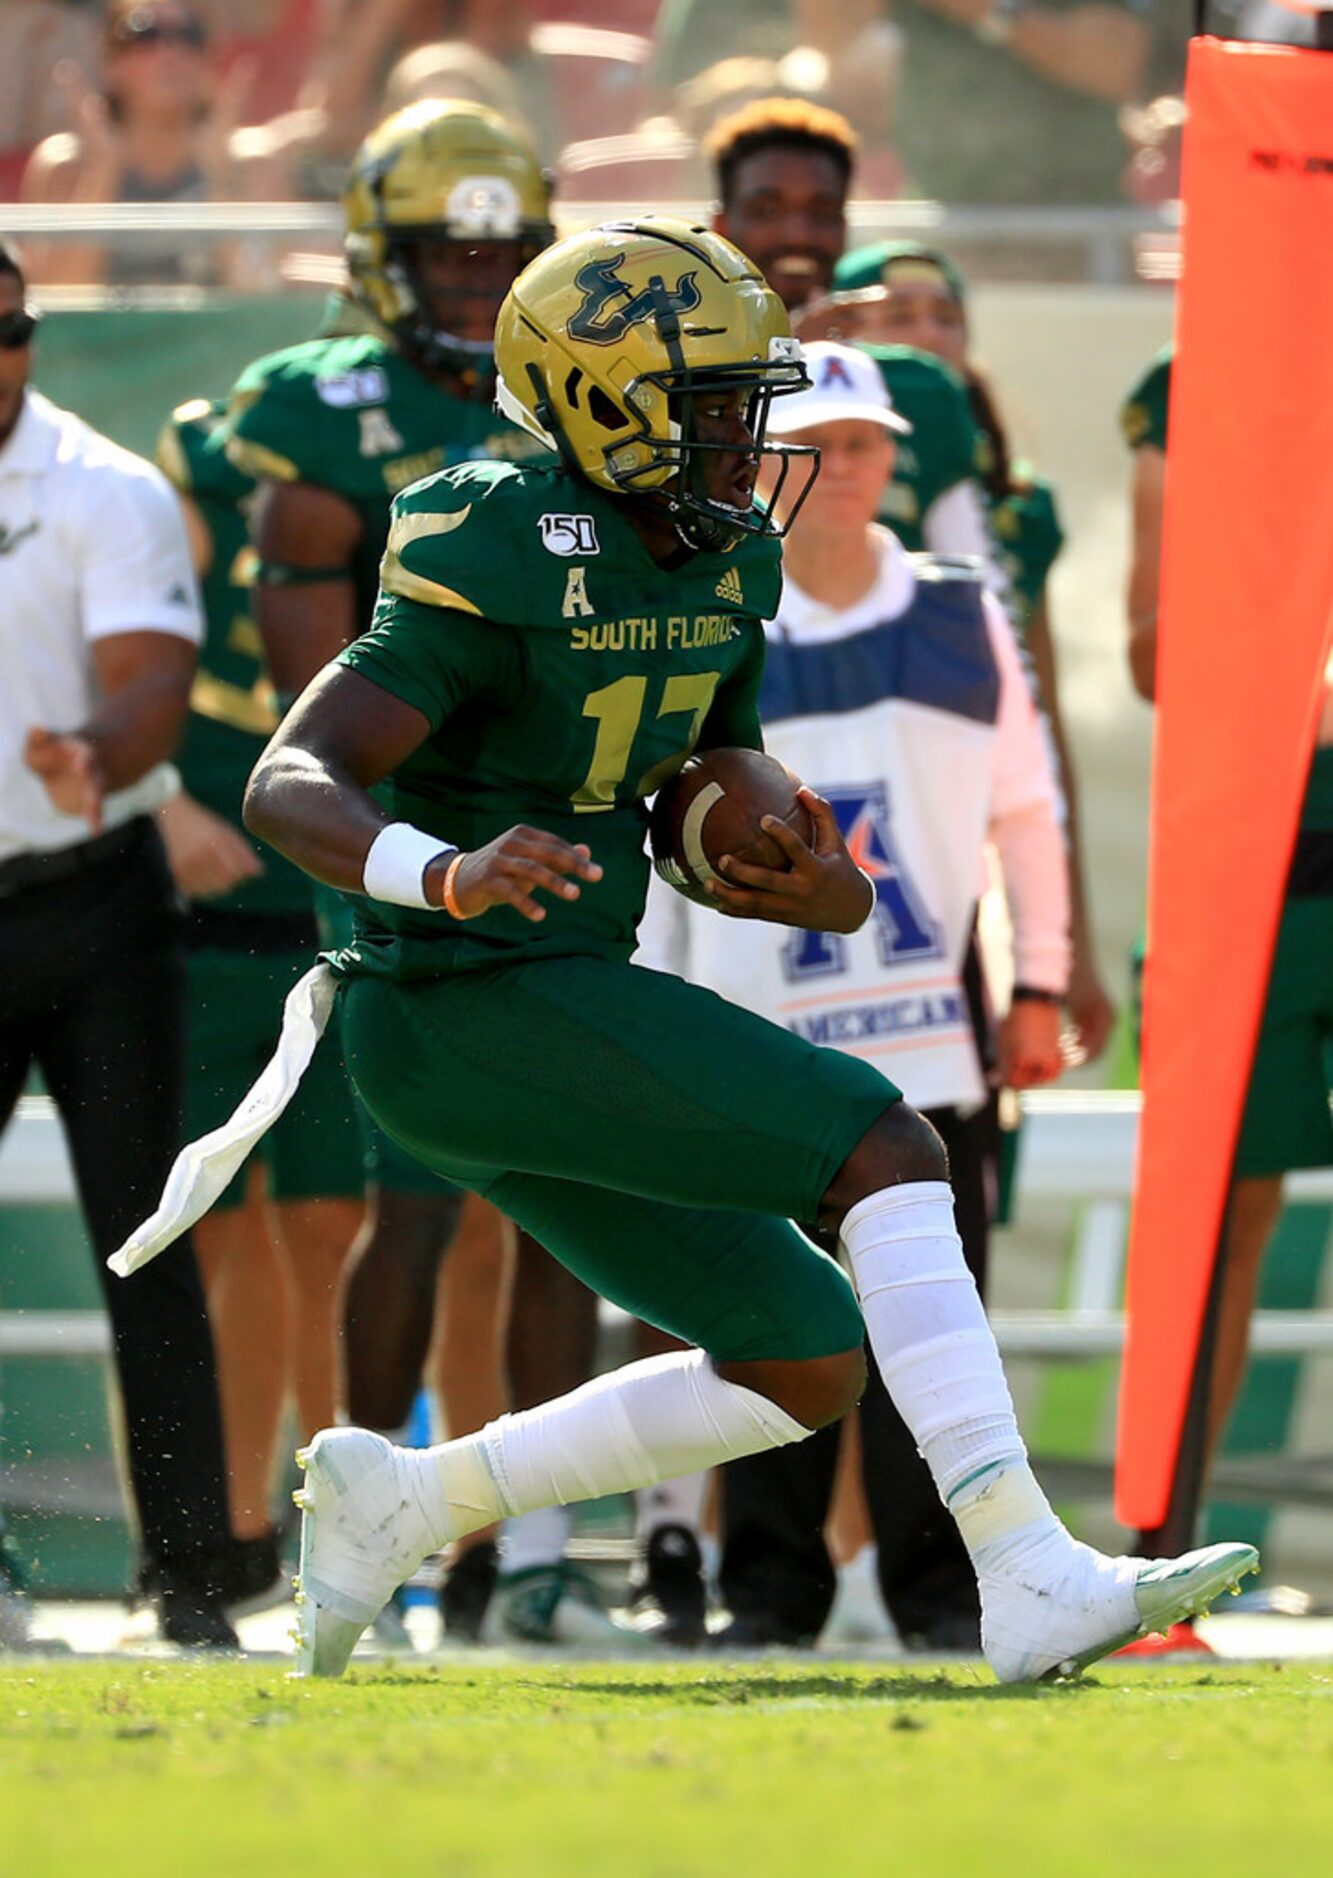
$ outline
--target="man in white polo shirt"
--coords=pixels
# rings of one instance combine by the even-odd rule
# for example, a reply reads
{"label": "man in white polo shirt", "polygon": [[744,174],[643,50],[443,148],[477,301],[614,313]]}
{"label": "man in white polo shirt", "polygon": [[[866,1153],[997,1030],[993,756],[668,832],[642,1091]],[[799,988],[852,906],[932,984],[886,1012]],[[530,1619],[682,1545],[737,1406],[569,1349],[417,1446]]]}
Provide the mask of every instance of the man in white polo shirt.
{"label": "man in white polo shirt", "polygon": [[104,1260],[155,1201],[177,1148],[183,1063],[183,971],[176,904],[151,812],[172,788],[171,757],[185,716],[202,626],[185,535],[175,500],[160,474],[27,387],[36,318],[25,309],[23,276],[13,253],[0,242],[0,1129],[7,1123],[34,1064],[60,1110],[110,1317],[124,1406],[128,1458],[144,1552],[144,1579],[158,1600],[164,1637],[181,1644],[224,1647],[236,1642],[214,1591],[217,1563],[228,1537],[223,1453],[213,1354],[202,1290],[193,1256],[160,1261],[126,1284],[108,1281]]}

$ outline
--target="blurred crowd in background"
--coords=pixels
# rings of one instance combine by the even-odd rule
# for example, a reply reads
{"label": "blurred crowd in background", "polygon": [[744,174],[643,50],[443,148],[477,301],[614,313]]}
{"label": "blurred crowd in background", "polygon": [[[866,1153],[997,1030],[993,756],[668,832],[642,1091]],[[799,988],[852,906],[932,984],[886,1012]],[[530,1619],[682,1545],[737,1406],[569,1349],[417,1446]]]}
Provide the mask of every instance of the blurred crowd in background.
{"label": "blurred crowd in background", "polygon": [[[964,205],[1158,204],[1177,194],[1181,89],[1195,0],[727,0],[257,0],[6,0],[0,11],[0,201],[78,205],[180,201],[333,201],[359,141],[385,112],[422,98],[457,97],[485,103],[528,132],[566,205],[706,200],[710,186],[702,146],[713,124],[750,100],[778,95],[807,98],[843,112],[860,137],[859,195],[878,201],[923,197]],[[254,288],[281,284],[270,249],[183,242],[177,249],[68,240],[30,248],[31,274],[43,284],[128,286],[146,281]],[[1273,0],[1217,0],[1227,28],[1250,38],[1308,37],[1311,19]]]}

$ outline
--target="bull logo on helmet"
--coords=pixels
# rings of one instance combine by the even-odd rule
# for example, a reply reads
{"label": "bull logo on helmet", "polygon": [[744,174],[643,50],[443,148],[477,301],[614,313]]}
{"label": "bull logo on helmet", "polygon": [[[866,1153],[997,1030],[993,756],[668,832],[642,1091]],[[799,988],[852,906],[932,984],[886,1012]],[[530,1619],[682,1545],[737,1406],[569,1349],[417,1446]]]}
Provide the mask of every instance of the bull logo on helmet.
{"label": "bull logo on helmet", "polygon": [[665,309],[680,315],[700,307],[701,301],[694,270],[680,276],[674,288],[668,289],[657,279],[636,293],[630,285],[616,276],[615,270],[624,263],[625,252],[607,259],[590,262],[575,275],[575,285],[584,293],[583,301],[567,323],[570,336],[599,346],[617,342],[629,328]]}

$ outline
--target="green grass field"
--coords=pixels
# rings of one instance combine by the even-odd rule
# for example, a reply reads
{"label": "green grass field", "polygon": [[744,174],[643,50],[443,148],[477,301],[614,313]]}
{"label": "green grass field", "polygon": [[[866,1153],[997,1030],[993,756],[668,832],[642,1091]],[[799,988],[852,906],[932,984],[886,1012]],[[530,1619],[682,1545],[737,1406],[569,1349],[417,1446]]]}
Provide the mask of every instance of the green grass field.
{"label": "green grass field", "polygon": [[912,1672],[894,1665],[358,1667],[339,1684],[293,1684],[276,1664],[11,1662],[0,1669],[0,1873],[262,1878],[267,1873],[631,1875],[725,1873],[837,1878],[858,1874],[1263,1874],[1292,1878],[1329,1870],[1333,1854],[1333,1666],[1120,1667],[1053,1689],[1000,1691],[979,1668]]}

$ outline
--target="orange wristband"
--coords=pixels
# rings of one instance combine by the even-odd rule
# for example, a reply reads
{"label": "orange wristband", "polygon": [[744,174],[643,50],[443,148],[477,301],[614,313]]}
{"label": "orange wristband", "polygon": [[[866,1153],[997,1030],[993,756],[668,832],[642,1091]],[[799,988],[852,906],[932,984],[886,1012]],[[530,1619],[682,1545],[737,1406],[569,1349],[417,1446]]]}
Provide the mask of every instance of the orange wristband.
{"label": "orange wristband", "polygon": [[460,850],[452,858],[447,867],[443,883],[443,905],[447,913],[456,920],[463,920],[470,917],[462,912],[458,904],[455,892],[455,877],[458,869],[465,856]]}

